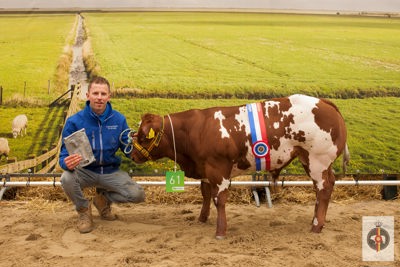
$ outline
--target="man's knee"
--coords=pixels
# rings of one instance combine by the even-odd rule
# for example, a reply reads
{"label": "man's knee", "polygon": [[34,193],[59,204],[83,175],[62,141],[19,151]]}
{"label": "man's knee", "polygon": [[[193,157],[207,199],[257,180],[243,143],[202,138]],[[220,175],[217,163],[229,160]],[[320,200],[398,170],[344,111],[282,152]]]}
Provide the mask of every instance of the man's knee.
{"label": "man's knee", "polygon": [[64,171],[62,175],[61,176],[60,181],[63,188],[67,188],[71,186],[72,186],[73,182],[74,184],[75,179],[73,173],[69,171]]}
{"label": "man's knee", "polygon": [[128,193],[129,191],[128,200],[129,202],[136,203],[144,202],[145,200],[145,193],[143,189],[140,185],[136,184],[134,185],[129,186],[129,188]]}

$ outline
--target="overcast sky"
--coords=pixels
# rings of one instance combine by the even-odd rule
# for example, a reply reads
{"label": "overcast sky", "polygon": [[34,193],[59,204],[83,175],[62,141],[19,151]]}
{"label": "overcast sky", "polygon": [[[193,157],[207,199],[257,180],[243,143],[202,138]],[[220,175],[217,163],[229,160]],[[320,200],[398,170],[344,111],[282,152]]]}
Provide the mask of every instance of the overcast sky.
{"label": "overcast sky", "polygon": [[128,7],[133,8],[252,8],[275,9],[290,9],[313,10],[336,11],[366,11],[371,12],[375,11],[388,12],[400,12],[400,0],[0,0],[0,8],[113,8],[124,8]]}

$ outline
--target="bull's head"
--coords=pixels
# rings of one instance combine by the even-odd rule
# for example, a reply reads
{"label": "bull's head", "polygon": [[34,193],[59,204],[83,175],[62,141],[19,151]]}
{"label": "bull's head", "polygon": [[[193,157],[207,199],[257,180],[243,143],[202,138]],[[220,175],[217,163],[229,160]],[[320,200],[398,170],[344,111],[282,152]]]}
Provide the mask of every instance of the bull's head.
{"label": "bull's head", "polygon": [[142,120],[137,133],[133,138],[132,144],[133,148],[131,155],[132,160],[138,163],[142,163],[148,160],[152,160],[159,159],[154,157],[154,149],[158,147],[160,143],[162,137],[164,133],[164,118],[160,116],[152,114],[146,114],[142,116]]}

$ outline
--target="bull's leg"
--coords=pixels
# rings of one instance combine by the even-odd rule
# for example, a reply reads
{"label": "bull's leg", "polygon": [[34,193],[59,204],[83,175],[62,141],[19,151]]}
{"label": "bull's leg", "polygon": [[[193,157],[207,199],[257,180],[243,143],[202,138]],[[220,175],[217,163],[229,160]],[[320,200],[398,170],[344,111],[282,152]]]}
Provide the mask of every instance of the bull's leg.
{"label": "bull's leg", "polygon": [[212,195],[213,200],[215,207],[216,205],[217,213],[217,222],[216,235],[216,239],[224,239],[226,235],[227,223],[226,218],[225,205],[227,200],[228,194],[228,189],[229,183],[228,179],[223,181],[228,181],[228,184],[222,182],[221,185],[211,185]]}
{"label": "bull's leg", "polygon": [[198,220],[203,223],[206,222],[210,214],[211,193],[211,191],[210,182],[201,181],[201,186],[200,184],[201,191],[203,198],[202,208]]}
{"label": "bull's leg", "polygon": [[327,211],[331,195],[332,194],[335,181],[335,177],[330,167],[322,173],[322,177],[323,183],[318,183],[318,181],[314,180],[314,185],[316,192],[316,201],[313,221],[312,222],[312,226],[311,231],[316,233],[320,233],[325,223]]}

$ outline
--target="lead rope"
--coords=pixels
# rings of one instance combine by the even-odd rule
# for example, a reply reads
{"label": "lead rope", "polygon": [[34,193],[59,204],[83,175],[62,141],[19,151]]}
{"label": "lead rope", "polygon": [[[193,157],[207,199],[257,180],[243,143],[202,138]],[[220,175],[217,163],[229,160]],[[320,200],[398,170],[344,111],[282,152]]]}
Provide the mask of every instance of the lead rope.
{"label": "lead rope", "polygon": [[172,120],[169,114],[167,115],[170,121],[171,128],[172,134],[173,143],[174,151],[174,169],[175,173],[177,169],[176,157],[177,159],[176,152],[176,147],[175,142],[174,131],[173,127]]}
{"label": "lead rope", "polygon": [[[119,140],[124,146],[124,153],[127,154],[131,153],[133,149],[132,140],[132,139],[131,135],[136,132],[135,130],[128,128],[126,129],[120,133]],[[128,138],[127,143],[123,142],[122,139],[123,134],[126,134],[124,133],[128,131]]]}

